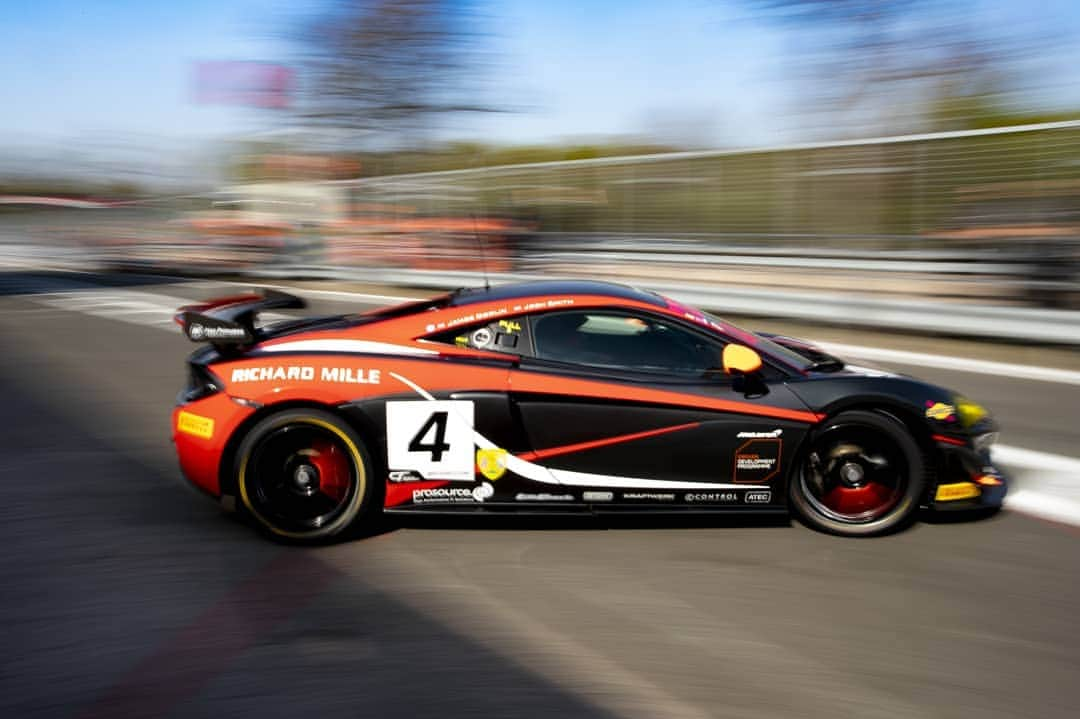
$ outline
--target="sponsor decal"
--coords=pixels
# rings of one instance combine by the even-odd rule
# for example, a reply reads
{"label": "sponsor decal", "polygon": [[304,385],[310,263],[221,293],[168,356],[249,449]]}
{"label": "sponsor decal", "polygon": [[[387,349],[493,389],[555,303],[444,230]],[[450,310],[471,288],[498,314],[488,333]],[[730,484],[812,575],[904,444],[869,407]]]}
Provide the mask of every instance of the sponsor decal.
{"label": "sponsor decal", "polygon": [[667,501],[675,501],[675,493],[662,493],[640,492],[623,493],[622,497],[624,500]]}
{"label": "sponsor decal", "polygon": [[573,495],[569,494],[539,493],[519,493],[514,496],[516,501],[558,502],[572,501],[575,499]]}
{"label": "sponsor decal", "polygon": [[930,419],[948,422],[954,422],[956,418],[955,414],[956,410],[953,405],[940,402],[927,401],[926,404],[925,416]]}
{"label": "sponsor decal", "polygon": [[777,438],[781,437],[783,430],[781,429],[775,429],[775,430],[763,432],[755,432],[749,431],[739,432],[735,437],[742,439],[754,439]]}
{"label": "sponsor decal", "polygon": [[185,411],[180,411],[177,418],[177,431],[188,434],[204,439],[209,439],[213,436],[214,428],[214,419],[198,415]]}
{"label": "sponsor decal", "polygon": [[498,323],[498,327],[503,331],[511,334],[521,332],[521,326],[517,321],[511,320],[500,320]]}
{"label": "sponsor decal", "polygon": [[320,374],[320,380],[324,382],[336,382],[352,384],[380,384],[380,371],[376,369],[374,370],[367,370],[343,367],[336,367],[334,368],[322,368]]}
{"label": "sponsor decal", "polygon": [[614,493],[609,491],[587,491],[583,492],[583,501],[596,502],[603,502],[612,501],[614,498]]}
{"label": "sponsor decal", "polygon": [[233,368],[230,382],[235,383],[270,381],[313,381],[317,378],[323,382],[354,384],[379,384],[381,380],[380,369],[362,369],[343,367],[321,368],[317,374],[315,368],[310,366],[271,366],[261,367]]}
{"label": "sponsor decal", "polygon": [[935,495],[935,501],[953,501],[973,498],[980,496],[981,491],[975,484],[968,482],[960,482],[958,483],[943,484],[938,486]]}
{"label": "sponsor decal", "polygon": [[412,500],[414,504],[436,503],[466,503],[481,502],[495,494],[492,485],[486,483],[473,487],[442,487],[419,489],[414,489],[412,493]]}
{"label": "sponsor decal", "polygon": [[769,503],[771,500],[771,491],[748,491],[744,496],[744,500],[747,504],[756,503]]}
{"label": "sponsor decal", "polygon": [[480,328],[474,331],[471,336],[472,345],[473,344],[478,347],[487,347],[492,343],[494,336],[490,329],[486,328]]}
{"label": "sponsor decal", "polygon": [[508,453],[505,449],[497,448],[479,449],[476,452],[476,465],[482,475],[491,481],[495,481],[504,475],[506,471]]}
{"label": "sponsor decal", "polygon": [[424,478],[417,473],[412,471],[390,471],[388,477],[390,482],[398,483],[407,482],[413,482],[422,481]]}
{"label": "sponsor decal", "polygon": [[218,339],[243,339],[247,337],[247,331],[240,327],[214,326],[206,326],[200,323],[194,323],[188,326],[188,336],[193,340],[197,341],[207,339],[211,340]]}
{"label": "sponsor decal", "polygon": [[685,501],[690,503],[707,502],[732,503],[738,501],[738,493],[733,491],[718,492],[688,493],[684,496]]}
{"label": "sponsor decal", "polygon": [[749,439],[735,450],[733,481],[737,483],[764,484],[779,472],[782,446],[782,440],[777,437]]}

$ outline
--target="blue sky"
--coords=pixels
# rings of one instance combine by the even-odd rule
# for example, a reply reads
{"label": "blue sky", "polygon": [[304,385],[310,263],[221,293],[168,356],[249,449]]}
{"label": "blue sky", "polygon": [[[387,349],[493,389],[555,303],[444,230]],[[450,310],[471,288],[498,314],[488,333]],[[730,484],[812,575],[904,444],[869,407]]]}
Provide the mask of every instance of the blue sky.
{"label": "blue sky", "polygon": [[[497,61],[487,81],[494,99],[520,111],[459,120],[446,133],[459,137],[518,142],[649,132],[681,132],[702,144],[751,145],[791,139],[792,122],[788,118],[793,86],[782,59],[791,40],[780,28],[760,21],[734,0],[670,0],[663,2],[596,0],[483,0],[477,3],[483,48]],[[263,112],[191,103],[192,64],[199,60],[237,59],[274,60],[285,50],[274,34],[311,6],[311,0],[203,0],[164,2],[121,0],[18,0],[0,4],[0,69],[0,145],[53,142],[81,137],[173,137],[191,140],[233,136],[272,127],[272,117]],[[1061,58],[1049,97],[1079,97],[1080,54],[1080,3],[1073,0],[982,0],[981,21],[993,25],[1028,22],[1051,23],[1075,48]]]}

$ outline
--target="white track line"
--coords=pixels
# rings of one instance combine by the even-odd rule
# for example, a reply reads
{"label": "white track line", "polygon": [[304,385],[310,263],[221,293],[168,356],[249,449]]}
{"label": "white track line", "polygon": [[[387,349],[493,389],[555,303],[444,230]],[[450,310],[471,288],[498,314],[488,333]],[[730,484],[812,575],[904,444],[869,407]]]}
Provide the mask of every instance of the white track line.
{"label": "white track line", "polygon": [[1076,478],[1080,487],[1080,459],[1066,456],[1042,452],[1006,445],[995,445],[992,450],[992,456],[995,462],[1058,474],[1067,474]]}
{"label": "white track line", "polygon": [[1026,365],[939,355],[882,348],[860,346],[828,342],[813,342],[823,349],[841,356],[848,355],[858,358],[917,366],[951,369],[969,373],[984,374],[1065,384],[1080,385],[1080,371]]}
{"label": "white track line", "polygon": [[[439,293],[433,293],[427,296],[409,296],[366,293],[350,291],[323,290],[277,284],[236,282],[231,284],[252,289],[265,288],[274,289],[302,295],[309,295],[328,298],[337,298],[347,300],[367,300],[397,302],[415,302],[435,296]],[[202,283],[202,286],[213,286],[213,283]]]}
{"label": "white track line", "polygon": [[1021,489],[1011,493],[1007,496],[1005,504],[1009,509],[1056,522],[1073,526],[1080,526],[1080,502],[1062,498],[1056,495],[1047,493]]}
{"label": "white track line", "polygon": [[999,444],[992,449],[993,460],[1010,474],[1013,481],[1005,501],[1006,506],[1010,509],[1047,519],[1080,527],[1080,459]]}

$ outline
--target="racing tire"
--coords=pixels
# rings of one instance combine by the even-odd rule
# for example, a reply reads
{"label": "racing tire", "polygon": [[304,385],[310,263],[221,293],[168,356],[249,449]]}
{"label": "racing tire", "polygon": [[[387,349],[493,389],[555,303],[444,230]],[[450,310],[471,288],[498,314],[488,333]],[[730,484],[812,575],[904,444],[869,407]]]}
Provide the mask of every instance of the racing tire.
{"label": "racing tire", "polygon": [[363,442],[354,430],[338,417],[328,412],[312,409],[294,409],[279,412],[266,417],[251,428],[238,447],[235,464],[236,485],[244,512],[274,537],[299,542],[312,542],[328,539],[343,532],[369,507],[372,490],[372,459]]}
{"label": "racing tire", "polygon": [[789,498],[792,509],[807,525],[828,533],[847,536],[873,536],[894,532],[910,524],[918,510],[925,483],[925,460],[921,450],[904,425],[891,416],[871,411],[853,411],[841,412],[829,419],[809,437],[789,486]]}

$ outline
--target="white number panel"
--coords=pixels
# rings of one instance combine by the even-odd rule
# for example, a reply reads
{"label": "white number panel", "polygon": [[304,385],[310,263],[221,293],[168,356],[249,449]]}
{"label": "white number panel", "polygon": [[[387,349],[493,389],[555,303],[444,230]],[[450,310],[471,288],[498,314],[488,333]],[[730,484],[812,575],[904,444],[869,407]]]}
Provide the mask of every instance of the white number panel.
{"label": "white number panel", "polygon": [[473,480],[475,476],[475,460],[473,435],[474,405],[472,401],[423,401],[388,402],[386,406],[388,465],[389,471],[413,471],[430,480]]}

